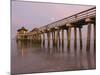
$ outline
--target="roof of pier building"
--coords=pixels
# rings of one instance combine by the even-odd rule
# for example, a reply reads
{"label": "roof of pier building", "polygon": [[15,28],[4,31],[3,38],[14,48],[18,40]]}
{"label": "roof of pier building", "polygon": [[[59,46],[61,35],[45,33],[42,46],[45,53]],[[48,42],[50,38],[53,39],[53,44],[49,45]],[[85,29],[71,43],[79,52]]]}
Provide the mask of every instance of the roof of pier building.
{"label": "roof of pier building", "polygon": [[29,32],[39,32],[40,30],[38,28],[34,28]]}
{"label": "roof of pier building", "polygon": [[17,30],[19,32],[23,30],[24,31],[28,31],[25,27],[21,27],[21,28]]}

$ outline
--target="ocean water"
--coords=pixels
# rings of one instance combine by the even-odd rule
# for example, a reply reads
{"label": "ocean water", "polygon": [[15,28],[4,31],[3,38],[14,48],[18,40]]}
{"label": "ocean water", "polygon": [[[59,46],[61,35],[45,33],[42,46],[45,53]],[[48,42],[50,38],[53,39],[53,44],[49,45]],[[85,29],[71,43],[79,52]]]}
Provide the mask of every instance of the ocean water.
{"label": "ocean water", "polygon": [[96,59],[94,45],[94,41],[95,40],[91,39],[90,48],[90,50],[86,50],[86,39],[83,39],[82,42],[83,46],[81,50],[80,46],[79,39],[77,39],[77,47],[75,50],[74,45],[74,41],[75,40],[71,39],[70,47],[68,50],[67,46],[67,42],[66,38],[64,41],[64,45],[62,47],[62,43],[59,45],[55,47],[54,45],[53,47],[52,40],[50,40],[50,46],[48,46],[48,43],[46,39],[45,41],[45,45],[43,45],[41,41],[41,43],[38,43],[30,41],[17,41],[14,39],[12,39],[11,42],[11,73],[14,74],[20,74],[31,73],[48,72],[63,71],[67,71],[80,70],[95,69],[96,67]]}

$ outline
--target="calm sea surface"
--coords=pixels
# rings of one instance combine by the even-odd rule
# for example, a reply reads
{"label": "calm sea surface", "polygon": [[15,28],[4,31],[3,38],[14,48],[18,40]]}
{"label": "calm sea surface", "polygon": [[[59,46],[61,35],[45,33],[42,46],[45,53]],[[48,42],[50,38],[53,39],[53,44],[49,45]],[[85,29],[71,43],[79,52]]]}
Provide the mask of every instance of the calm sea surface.
{"label": "calm sea surface", "polygon": [[54,47],[52,44],[52,40],[49,42],[51,42],[49,47],[48,48],[47,40],[45,40],[45,46],[42,45],[44,44],[35,43],[31,41],[30,42],[28,41],[20,41],[12,40],[11,43],[11,73],[14,74],[30,73],[43,72],[57,71],[61,71],[78,70],[91,69],[95,69],[96,67],[95,55],[94,50],[94,42],[95,41],[91,40],[90,50],[86,50],[86,39],[82,40],[83,46],[82,50],[81,48],[80,50],[80,44],[78,39],[77,42],[77,49],[74,49],[74,41],[75,40],[71,39],[71,44],[70,49],[67,49],[67,40],[64,40],[64,46],[60,45],[61,46]]}

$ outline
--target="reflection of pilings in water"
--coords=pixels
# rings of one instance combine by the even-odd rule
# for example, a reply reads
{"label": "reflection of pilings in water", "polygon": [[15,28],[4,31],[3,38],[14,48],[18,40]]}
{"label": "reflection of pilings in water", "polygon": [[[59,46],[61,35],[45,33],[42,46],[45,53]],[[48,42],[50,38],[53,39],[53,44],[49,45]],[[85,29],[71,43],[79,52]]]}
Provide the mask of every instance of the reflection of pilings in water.
{"label": "reflection of pilings in water", "polygon": [[50,48],[46,48],[48,49],[45,49],[45,53],[49,56],[51,55],[51,51]]}
{"label": "reflection of pilings in water", "polygon": [[77,30],[75,26],[74,28],[74,47],[75,51],[77,47]]}
{"label": "reflection of pilings in water", "polygon": [[71,28],[68,28],[67,31],[67,48],[69,51],[70,47],[70,38],[71,32]]}
{"label": "reflection of pilings in water", "polygon": [[81,27],[79,27],[79,32],[80,44],[80,49],[82,49],[82,36]]}
{"label": "reflection of pilings in water", "polygon": [[78,67],[78,65],[79,61],[78,63],[77,51],[75,47],[74,56],[74,63],[76,67],[77,69]]}
{"label": "reflection of pilings in water", "polygon": [[62,47],[64,47],[64,30],[62,28]]}
{"label": "reflection of pilings in water", "polygon": [[19,51],[17,52],[19,52],[18,55],[24,56],[27,52],[26,53],[27,49],[26,51],[27,47],[28,43],[27,45],[27,40],[17,40],[16,43],[17,43],[17,47]]}
{"label": "reflection of pilings in water", "polygon": [[87,39],[86,50],[88,50],[89,52],[90,48],[90,44],[91,32],[91,24],[89,22],[87,32]]}
{"label": "reflection of pilings in water", "polygon": [[35,41],[33,40],[29,40],[28,45],[29,43],[29,47],[32,47],[32,41]]}
{"label": "reflection of pilings in water", "polygon": [[80,49],[80,68],[83,68],[83,57],[82,59],[83,56],[82,49]]}
{"label": "reflection of pilings in water", "polygon": [[[88,65],[88,69],[92,69],[92,64],[91,59],[91,55],[90,51],[87,51],[87,59]],[[94,59],[93,58],[93,60],[94,60]]]}
{"label": "reflection of pilings in water", "polygon": [[47,36],[48,42],[48,49],[50,46],[50,32],[47,32]]}
{"label": "reflection of pilings in water", "polygon": [[77,59],[77,29],[78,28],[74,27],[74,48],[75,52],[74,50],[74,55],[75,59],[74,57],[76,68],[78,68],[78,66],[77,62],[78,64]]}
{"label": "reflection of pilings in water", "polygon": [[[61,48],[61,52],[64,53],[64,44],[62,44]],[[60,48],[60,47],[59,46],[59,48]]]}
{"label": "reflection of pilings in water", "polygon": [[16,42],[18,47],[27,47],[28,44],[26,43],[29,41],[25,40],[17,40],[17,42]]}

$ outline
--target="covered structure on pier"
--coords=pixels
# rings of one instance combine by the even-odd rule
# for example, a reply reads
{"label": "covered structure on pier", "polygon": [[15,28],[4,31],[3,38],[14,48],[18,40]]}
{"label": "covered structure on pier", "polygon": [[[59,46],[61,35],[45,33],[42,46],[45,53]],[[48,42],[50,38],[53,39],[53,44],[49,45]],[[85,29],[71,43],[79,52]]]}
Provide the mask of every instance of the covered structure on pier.
{"label": "covered structure on pier", "polygon": [[21,39],[19,40],[23,39],[27,39],[28,35],[27,37],[28,30],[24,27],[21,27],[21,28],[17,30],[17,39]]}
{"label": "covered structure on pier", "polygon": [[29,39],[34,40],[39,40],[40,39],[40,35],[38,34],[40,34],[40,30],[37,28],[33,28],[29,33]]}

